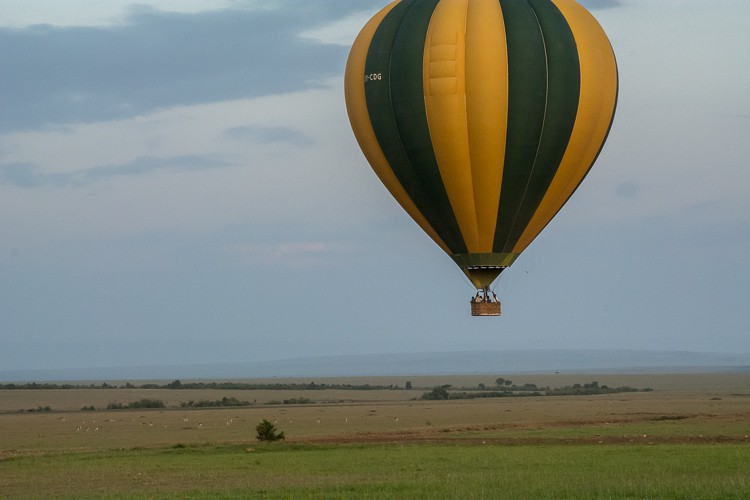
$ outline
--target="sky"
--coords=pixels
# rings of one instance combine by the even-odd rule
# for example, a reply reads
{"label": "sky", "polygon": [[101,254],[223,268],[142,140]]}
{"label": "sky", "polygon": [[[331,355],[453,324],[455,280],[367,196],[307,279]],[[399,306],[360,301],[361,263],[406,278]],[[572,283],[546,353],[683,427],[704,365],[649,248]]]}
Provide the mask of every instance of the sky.
{"label": "sky", "polygon": [[750,118],[750,3],[746,0],[582,0],[607,32],[617,56],[620,81],[618,108],[607,144],[589,176],[558,216],[494,285],[504,305],[501,318],[471,318],[468,301],[475,291],[453,263],[395,203],[364,160],[350,129],[343,96],[343,73],[349,48],[364,22],[386,4],[385,0],[137,0],[0,0],[0,371],[264,361],[312,356],[524,349],[636,349],[750,354]]}

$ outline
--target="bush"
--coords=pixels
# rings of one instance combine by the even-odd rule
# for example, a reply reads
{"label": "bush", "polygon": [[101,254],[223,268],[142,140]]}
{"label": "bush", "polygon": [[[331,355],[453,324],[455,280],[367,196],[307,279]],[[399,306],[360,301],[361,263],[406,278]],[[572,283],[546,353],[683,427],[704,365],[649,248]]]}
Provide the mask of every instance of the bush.
{"label": "bush", "polygon": [[241,401],[234,397],[224,397],[220,400],[203,400],[197,401],[181,402],[181,407],[229,407],[250,406],[253,404],[248,401]]}
{"label": "bush", "polygon": [[446,400],[450,398],[448,391],[446,387],[438,387],[429,392],[427,392],[422,395],[421,399],[426,400]]}
{"label": "bush", "polygon": [[281,440],[285,439],[284,432],[278,432],[274,424],[264,418],[256,427],[257,434],[256,439],[260,441],[274,441]]}
{"label": "bush", "polygon": [[160,400],[150,399],[141,399],[141,400],[132,402],[125,405],[121,403],[111,403],[107,405],[107,409],[113,409],[117,410],[122,409],[131,409],[154,408],[165,408],[166,406],[164,402]]}
{"label": "bush", "polygon": [[26,410],[29,412],[48,412],[52,411],[51,407],[50,406],[46,406],[42,407],[43,406],[38,406],[37,408],[33,409],[34,408]]}
{"label": "bush", "polygon": [[293,405],[296,404],[309,404],[313,402],[313,401],[308,398],[305,398],[301,397],[299,398],[295,398],[287,399],[283,400],[283,404]]}

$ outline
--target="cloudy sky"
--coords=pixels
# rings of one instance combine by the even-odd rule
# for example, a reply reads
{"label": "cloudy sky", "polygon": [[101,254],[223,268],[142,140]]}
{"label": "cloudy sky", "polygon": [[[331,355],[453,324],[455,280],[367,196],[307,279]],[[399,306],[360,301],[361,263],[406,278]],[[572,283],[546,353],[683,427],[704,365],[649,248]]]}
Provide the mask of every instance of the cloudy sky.
{"label": "cloudy sky", "polygon": [[256,361],[320,355],[532,349],[631,349],[750,352],[750,67],[750,3],[746,0],[584,0],[606,30],[618,57],[621,87],[616,118],[606,147],[586,182],[552,223],[496,284],[504,305],[502,318],[470,318],[468,300],[474,290],[448,257],[401,211],[368,167],[350,130],[344,106],[342,77],[349,46],[365,21],[388,2],[384,0],[109,0],[0,0],[0,370]]}

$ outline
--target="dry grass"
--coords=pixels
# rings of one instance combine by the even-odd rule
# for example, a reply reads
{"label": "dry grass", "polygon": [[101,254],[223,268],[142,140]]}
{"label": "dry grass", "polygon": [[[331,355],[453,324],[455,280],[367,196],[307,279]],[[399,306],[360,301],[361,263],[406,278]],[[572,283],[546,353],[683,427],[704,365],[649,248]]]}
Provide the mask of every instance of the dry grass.
{"label": "dry grass", "polygon": [[239,400],[263,405],[275,400],[280,401],[293,398],[307,398],[319,403],[346,402],[371,402],[404,401],[419,397],[423,391],[383,390],[356,391],[338,390],[311,391],[303,390],[199,390],[183,389],[179,390],[163,389],[122,389],[110,389],[22,390],[0,391],[0,412],[24,410],[47,406],[56,411],[76,411],[92,405],[97,408],[106,408],[109,403],[127,403],[145,398],[162,400],[169,407],[179,407],[181,403],[190,401],[211,400],[234,397]]}
{"label": "dry grass", "polygon": [[[419,397],[425,389],[447,384],[457,387],[477,387],[481,382],[491,389],[496,377],[488,375],[453,376],[326,378],[304,379],[257,379],[235,380],[239,382],[274,384],[292,383],[303,384],[313,380],[319,384],[345,384],[396,385],[403,388],[407,380],[412,382],[415,390],[371,390],[365,391],[331,390],[309,391],[301,390],[207,390],[131,389],[14,390],[10,391],[0,391],[0,413],[31,409],[48,406],[57,411],[76,411],[85,406],[104,408],[111,403],[126,403],[144,398],[163,400],[167,406],[179,406],[182,402],[220,399],[225,396],[262,405],[271,401],[295,398],[308,398],[317,403],[365,403],[406,402]],[[516,384],[533,383],[539,386],[560,387],[577,383],[586,383],[595,380],[610,387],[627,386],[641,388],[650,387],[659,393],[660,399],[679,397],[718,397],[740,394],[750,395],[750,373],[722,374],[627,374],[623,375],[577,374],[520,375],[511,377]],[[109,384],[124,385],[127,381],[117,381]],[[162,385],[170,381],[159,381]]]}
{"label": "dry grass", "polygon": [[[750,374],[732,375],[697,375],[558,376],[518,376],[516,381],[555,386],[598,380],[602,384],[655,388],[653,392],[628,393],[579,397],[572,396],[448,401],[409,401],[423,391],[219,391],[113,389],[1,391],[2,407],[7,413],[0,413],[0,453],[5,456],[41,452],[171,446],[179,444],[226,443],[254,442],[256,424],[262,419],[273,420],[289,441],[329,439],[358,441],[375,435],[396,436],[404,439],[480,431],[497,438],[540,429],[667,421],[686,429],[690,423],[709,420],[717,435],[750,434]],[[225,396],[260,402],[300,397],[312,398],[317,403],[305,405],[279,405],[213,409],[193,409],[171,408],[155,410],[77,411],[80,407],[90,405],[101,407],[111,402],[127,402],[145,398],[163,399],[168,405],[178,405],[180,401],[206,399],[215,400]],[[495,382],[488,377],[413,378],[414,386],[431,386],[450,382],[455,386]],[[49,406],[67,411],[20,413],[6,411]],[[365,383],[384,383],[369,378]]]}

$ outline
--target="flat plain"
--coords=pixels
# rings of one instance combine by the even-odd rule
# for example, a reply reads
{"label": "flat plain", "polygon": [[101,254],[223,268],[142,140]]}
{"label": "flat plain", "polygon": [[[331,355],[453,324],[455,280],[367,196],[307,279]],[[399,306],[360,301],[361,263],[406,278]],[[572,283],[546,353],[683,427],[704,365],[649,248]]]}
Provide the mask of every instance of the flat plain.
{"label": "flat plain", "polygon": [[[235,495],[271,497],[408,497],[497,498],[501,488],[510,497],[585,498],[750,498],[750,407],[750,372],[707,374],[557,374],[512,376],[514,383],[554,387],[595,382],[612,387],[629,386],[653,391],[577,396],[548,396],[432,401],[418,399],[427,389],[444,385],[469,388],[494,385],[496,376],[384,377],[313,380],[318,384],[363,384],[400,387],[380,390],[307,390],[129,389],[0,390],[0,497],[54,496]],[[127,403],[143,399],[161,399],[168,407],[155,409],[83,411],[83,407],[105,408],[112,403]],[[263,418],[273,422],[287,436],[283,442],[258,443],[254,426]],[[225,398],[251,402],[252,406],[215,408],[182,408],[181,403]],[[308,383],[312,381],[272,379],[252,383]],[[277,404],[302,397],[308,404]],[[415,389],[402,389],[408,380]],[[27,411],[47,407],[52,411]]]}

